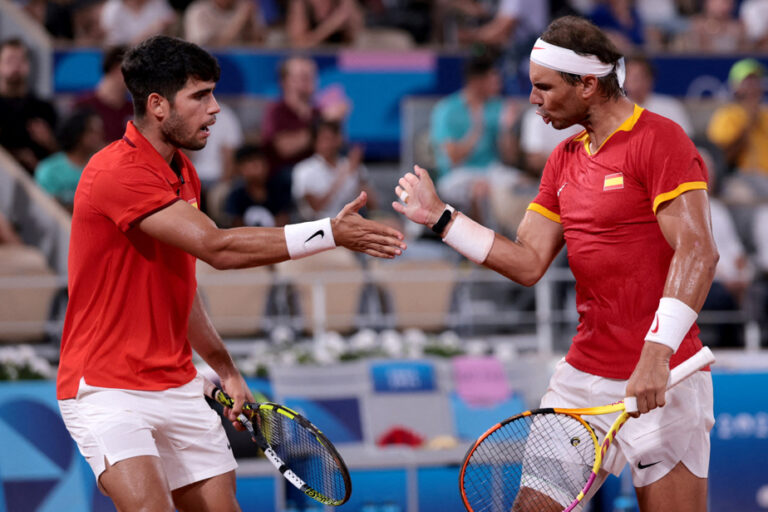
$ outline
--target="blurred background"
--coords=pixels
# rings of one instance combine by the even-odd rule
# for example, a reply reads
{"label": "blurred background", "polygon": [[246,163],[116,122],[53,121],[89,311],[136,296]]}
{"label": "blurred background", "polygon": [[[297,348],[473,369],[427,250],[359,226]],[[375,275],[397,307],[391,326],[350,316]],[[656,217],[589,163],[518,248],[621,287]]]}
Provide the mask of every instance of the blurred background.
{"label": "blurred background", "polygon": [[[180,36],[208,48],[218,59],[223,73],[215,93],[222,109],[205,150],[190,153],[203,183],[203,210],[222,227],[282,225],[334,214],[362,189],[370,195],[364,215],[392,224],[407,233],[408,251],[395,261],[378,261],[339,250],[266,268],[222,272],[199,262],[197,279],[212,319],[256,393],[304,412],[337,445],[352,471],[353,496],[342,510],[372,512],[461,511],[457,469],[470,442],[495,422],[536,405],[556,361],[566,352],[577,323],[573,282],[564,252],[537,286],[525,289],[465,260],[418,226],[403,224],[390,208],[397,179],[416,163],[430,170],[444,198],[477,220],[511,237],[537,189],[547,155],[570,131],[558,132],[543,123],[529,104],[528,54],[535,38],[555,16],[583,15],[605,29],[627,57],[626,93],[637,104],[677,121],[698,147],[709,169],[713,228],[721,257],[713,286],[699,320],[702,340],[716,351],[715,409],[710,480],[710,511],[768,511],[768,350],[768,76],[768,0],[583,0],[561,1],[475,0],[1,0],[0,9],[0,512],[115,510],[99,491],[58,416],[54,382],[62,324],[67,304],[66,279],[70,213],[79,175],[92,154],[120,137],[133,112],[119,69],[124,49],[155,33]],[[319,507],[287,487],[244,437],[230,433],[239,461],[238,494],[244,510],[316,511]],[[593,511],[636,511],[630,480],[612,478],[591,505]]]}

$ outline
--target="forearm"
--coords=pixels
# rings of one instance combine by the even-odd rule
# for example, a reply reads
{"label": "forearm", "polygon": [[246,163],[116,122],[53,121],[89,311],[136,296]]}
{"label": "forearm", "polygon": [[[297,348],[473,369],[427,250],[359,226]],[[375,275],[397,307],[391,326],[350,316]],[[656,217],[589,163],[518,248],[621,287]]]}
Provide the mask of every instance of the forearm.
{"label": "forearm", "polygon": [[208,315],[203,306],[199,292],[197,292],[190,312],[188,324],[188,339],[192,347],[209,366],[223,379],[236,375],[238,371],[225,345],[212,324]]}
{"label": "forearm", "polygon": [[240,227],[242,228],[219,229],[204,242],[201,253],[195,255],[218,269],[245,268],[267,265],[281,262],[290,259],[285,238],[284,228]]}
{"label": "forearm", "polygon": [[706,247],[694,246],[676,250],[671,262],[664,289],[663,296],[678,299],[698,313],[704,304],[714,277],[718,256],[714,247]]}

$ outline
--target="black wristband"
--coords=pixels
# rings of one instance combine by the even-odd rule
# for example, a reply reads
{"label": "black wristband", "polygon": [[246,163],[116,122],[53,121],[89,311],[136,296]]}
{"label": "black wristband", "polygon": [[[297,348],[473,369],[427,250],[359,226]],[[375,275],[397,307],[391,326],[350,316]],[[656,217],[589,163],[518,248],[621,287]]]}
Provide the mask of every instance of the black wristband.
{"label": "black wristband", "polygon": [[445,228],[449,222],[452,216],[454,209],[448,205],[446,205],[446,208],[439,219],[432,227],[432,231],[441,236]]}

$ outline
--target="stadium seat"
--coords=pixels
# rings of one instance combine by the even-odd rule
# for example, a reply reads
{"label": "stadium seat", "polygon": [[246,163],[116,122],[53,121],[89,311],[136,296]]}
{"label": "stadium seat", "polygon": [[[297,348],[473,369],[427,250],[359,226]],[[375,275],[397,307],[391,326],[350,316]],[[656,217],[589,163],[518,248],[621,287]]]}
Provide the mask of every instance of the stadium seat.
{"label": "stadium seat", "polygon": [[450,310],[452,295],[457,278],[457,270],[455,264],[442,260],[375,260],[370,267],[374,282],[383,289],[391,300],[395,326],[400,329],[411,328],[418,328],[426,330],[440,330],[445,328]]}
{"label": "stadium seat", "polygon": [[[278,275],[287,280],[295,290],[303,326],[306,331],[321,328],[344,332],[352,331],[355,327],[364,281],[362,266],[352,252],[341,249],[319,253],[308,258],[283,262],[276,266]],[[324,312],[318,310],[316,319],[317,298],[314,294],[319,290],[323,290]],[[321,288],[315,289],[315,283],[321,283]]]}
{"label": "stadium seat", "polygon": [[273,279],[273,271],[268,267],[261,267],[246,269],[218,270],[198,259],[197,267],[198,288],[201,292],[208,313],[219,334],[224,337],[240,337],[253,335],[263,330],[262,321],[264,317],[268,298]]}
{"label": "stadium seat", "polygon": [[58,278],[48,265],[42,252],[34,247],[19,245],[0,245],[0,342],[23,342],[44,341],[47,333],[46,324],[51,317],[53,301],[60,287]]}

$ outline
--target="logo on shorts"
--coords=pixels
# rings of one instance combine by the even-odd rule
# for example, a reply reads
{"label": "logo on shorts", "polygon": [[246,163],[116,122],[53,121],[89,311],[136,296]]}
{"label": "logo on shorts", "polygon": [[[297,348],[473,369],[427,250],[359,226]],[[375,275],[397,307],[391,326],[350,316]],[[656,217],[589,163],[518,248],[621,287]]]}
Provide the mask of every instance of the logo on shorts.
{"label": "logo on shorts", "polygon": [[638,461],[637,466],[637,468],[642,470],[655,465],[661,462],[662,461],[653,462],[655,463],[646,464],[642,464],[642,462],[640,461]]}

